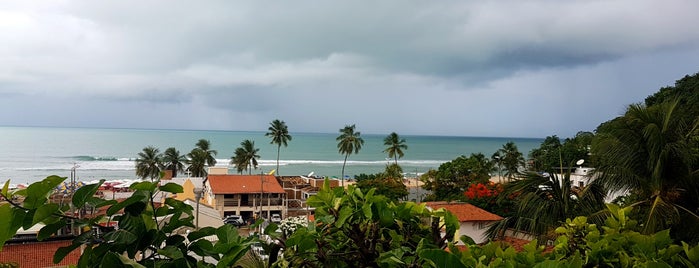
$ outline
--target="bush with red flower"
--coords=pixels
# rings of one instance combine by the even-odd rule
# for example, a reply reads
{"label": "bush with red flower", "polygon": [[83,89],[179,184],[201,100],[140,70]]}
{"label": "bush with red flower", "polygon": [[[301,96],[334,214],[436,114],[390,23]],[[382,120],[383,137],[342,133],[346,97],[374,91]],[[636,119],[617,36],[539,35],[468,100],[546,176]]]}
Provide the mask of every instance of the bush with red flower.
{"label": "bush with red flower", "polygon": [[511,198],[508,198],[504,201],[498,202],[498,196],[503,192],[503,185],[499,183],[490,182],[486,183],[471,183],[465,192],[464,191],[463,200],[467,202],[491,212],[499,215],[505,217],[511,214],[511,209],[513,202]]}

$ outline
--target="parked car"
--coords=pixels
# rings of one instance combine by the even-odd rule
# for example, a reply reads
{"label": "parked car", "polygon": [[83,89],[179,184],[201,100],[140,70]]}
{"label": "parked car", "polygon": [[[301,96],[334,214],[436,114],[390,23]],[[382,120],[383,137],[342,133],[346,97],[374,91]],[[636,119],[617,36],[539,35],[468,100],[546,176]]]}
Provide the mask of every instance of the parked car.
{"label": "parked car", "polygon": [[276,223],[280,223],[282,219],[280,215],[281,214],[272,214],[271,218],[271,222]]}
{"label": "parked car", "polygon": [[230,224],[236,226],[236,227],[243,226],[245,223],[241,215],[229,215],[224,218],[223,221],[226,224]]}

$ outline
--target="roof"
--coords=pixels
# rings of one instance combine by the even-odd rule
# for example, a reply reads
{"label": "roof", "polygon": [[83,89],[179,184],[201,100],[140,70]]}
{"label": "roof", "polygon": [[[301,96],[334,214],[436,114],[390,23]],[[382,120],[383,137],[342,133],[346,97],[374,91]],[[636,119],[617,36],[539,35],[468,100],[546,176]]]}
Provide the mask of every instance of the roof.
{"label": "roof", "polygon": [[435,202],[427,202],[427,206],[436,209],[444,208],[449,211],[457,217],[460,222],[483,221],[496,221],[504,219],[500,216],[487,211],[468,203],[457,203]]}
{"label": "roof", "polygon": [[208,180],[211,190],[215,194],[239,194],[262,193],[286,193],[274,176],[270,175],[209,175]]}

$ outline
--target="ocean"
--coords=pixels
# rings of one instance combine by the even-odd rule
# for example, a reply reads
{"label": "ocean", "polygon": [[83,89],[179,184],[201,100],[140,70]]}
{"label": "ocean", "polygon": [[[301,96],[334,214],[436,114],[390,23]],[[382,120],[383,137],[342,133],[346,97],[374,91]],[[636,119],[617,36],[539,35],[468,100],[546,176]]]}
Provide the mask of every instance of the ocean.
{"label": "ocean", "polygon": [[[0,182],[10,179],[13,184],[36,182],[50,175],[69,177],[72,168],[76,166],[76,177],[83,182],[99,179],[136,179],[134,161],[145,146],[154,146],[162,152],[169,147],[175,147],[184,155],[193,149],[198,139],[208,139],[213,149],[217,150],[217,166],[229,166],[231,174],[236,171],[229,163],[235,149],[246,139],[254,141],[260,156],[258,169],[253,173],[268,172],[276,168],[277,148],[262,131],[217,131],[183,130],[119,129],[29,127],[0,127]],[[527,138],[425,136],[402,135],[408,146],[404,157],[398,161],[405,173],[423,173],[459,156],[480,152],[489,157],[506,142],[513,141],[525,156],[534,148],[538,147],[543,139]],[[279,175],[306,175],[312,172],[317,176],[340,177],[344,155],[338,154],[336,138],[340,133],[291,133],[292,138],[287,147],[281,147]],[[349,155],[344,174],[352,175],[382,172],[387,163],[393,162],[384,152],[383,138],[388,134],[363,134],[364,145],[358,154]]]}

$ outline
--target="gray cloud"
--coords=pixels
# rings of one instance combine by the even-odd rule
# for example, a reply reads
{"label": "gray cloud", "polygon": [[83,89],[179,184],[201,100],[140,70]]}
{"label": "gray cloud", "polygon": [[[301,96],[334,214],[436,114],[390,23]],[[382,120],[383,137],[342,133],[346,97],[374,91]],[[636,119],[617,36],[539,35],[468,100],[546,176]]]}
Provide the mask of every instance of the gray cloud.
{"label": "gray cloud", "polygon": [[681,1],[537,1],[390,1],[378,3],[297,1],[286,3],[263,4],[255,1],[190,1],[40,2],[0,3],[0,64],[1,124],[265,130],[268,121],[281,117],[295,130],[333,132],[346,123],[357,123],[366,133],[395,131],[419,134],[518,136],[572,135],[579,130],[591,130],[600,123],[621,113],[627,104],[638,101],[684,75],[697,72],[699,45],[698,11],[699,2]]}

